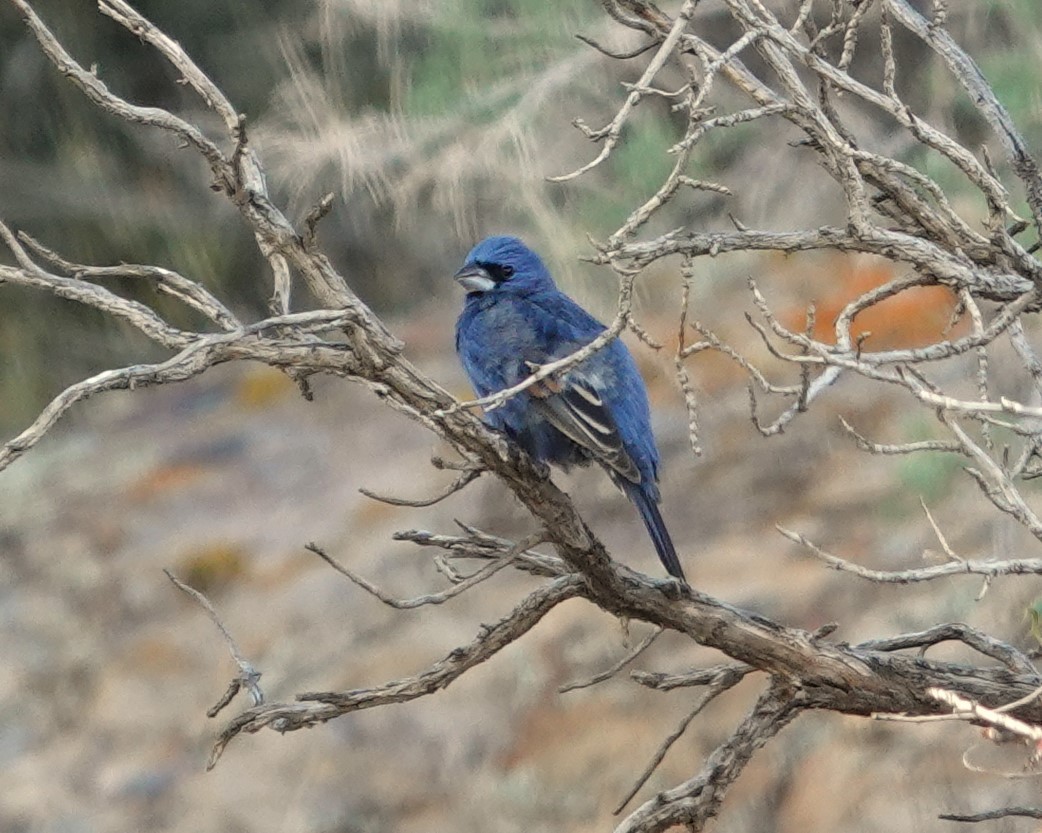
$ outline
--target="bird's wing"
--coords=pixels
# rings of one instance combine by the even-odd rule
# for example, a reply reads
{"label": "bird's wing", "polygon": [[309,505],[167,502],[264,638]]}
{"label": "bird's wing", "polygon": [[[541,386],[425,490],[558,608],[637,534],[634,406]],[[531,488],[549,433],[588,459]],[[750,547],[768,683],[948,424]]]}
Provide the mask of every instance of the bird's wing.
{"label": "bird's wing", "polygon": [[611,472],[632,483],[639,484],[643,478],[636,464],[624,446],[615,419],[600,393],[587,381],[572,374],[563,382],[533,386],[532,395],[537,407],[546,419],[563,434],[589,452],[594,459],[609,468]]}
{"label": "bird's wing", "polygon": [[[624,443],[616,410],[620,403],[603,388],[610,383],[599,373],[591,372],[594,367],[612,363],[607,357],[618,349],[610,345],[562,377],[551,377],[529,389],[532,400],[545,419],[559,431],[589,453],[592,458],[606,467],[614,478],[639,485],[644,479],[638,466]],[[579,305],[562,293],[556,291],[528,297],[525,317],[533,325],[537,338],[523,352],[525,376],[538,366],[571,354],[591,341],[606,328]]]}

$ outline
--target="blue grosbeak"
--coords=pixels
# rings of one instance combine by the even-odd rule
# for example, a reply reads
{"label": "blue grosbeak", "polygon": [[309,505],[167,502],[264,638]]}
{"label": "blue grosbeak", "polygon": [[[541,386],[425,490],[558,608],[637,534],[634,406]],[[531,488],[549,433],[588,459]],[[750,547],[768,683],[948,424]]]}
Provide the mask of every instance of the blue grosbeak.
{"label": "blue grosbeak", "polygon": [[[559,377],[550,377],[526,389],[486,415],[487,422],[510,437],[537,461],[568,467],[597,461],[637,508],[668,573],[684,582],[685,576],[658,508],[658,455],[651,429],[647,393],[636,365],[626,346],[618,338]],[[478,396],[486,396],[522,382],[538,367],[576,352],[607,328],[559,290],[539,256],[515,237],[493,236],[476,245],[454,277],[468,292],[456,328],[456,350]]]}

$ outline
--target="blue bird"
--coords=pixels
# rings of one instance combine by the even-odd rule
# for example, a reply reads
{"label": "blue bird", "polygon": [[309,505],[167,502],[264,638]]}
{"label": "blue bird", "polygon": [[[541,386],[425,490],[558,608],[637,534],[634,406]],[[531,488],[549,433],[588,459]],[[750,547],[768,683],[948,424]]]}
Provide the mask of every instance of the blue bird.
{"label": "blue bird", "polygon": [[[674,545],[658,509],[658,454],[652,433],[646,389],[630,352],[617,338],[563,375],[542,380],[486,414],[487,423],[508,435],[535,460],[566,468],[597,461],[637,508],[667,572],[686,582]],[[454,278],[468,293],[456,325],[456,352],[478,395],[483,397],[520,383],[540,366],[569,355],[586,345],[607,328],[558,289],[540,257],[514,236],[492,236],[475,246]]]}

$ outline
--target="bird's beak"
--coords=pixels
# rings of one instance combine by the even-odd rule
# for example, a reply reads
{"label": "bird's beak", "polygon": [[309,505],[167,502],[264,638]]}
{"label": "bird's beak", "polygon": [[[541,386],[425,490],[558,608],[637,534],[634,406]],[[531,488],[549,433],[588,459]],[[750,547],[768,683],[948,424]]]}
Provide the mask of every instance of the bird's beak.
{"label": "bird's beak", "polygon": [[496,284],[485,268],[478,265],[467,265],[460,269],[454,276],[455,280],[469,293],[490,291],[495,288]]}

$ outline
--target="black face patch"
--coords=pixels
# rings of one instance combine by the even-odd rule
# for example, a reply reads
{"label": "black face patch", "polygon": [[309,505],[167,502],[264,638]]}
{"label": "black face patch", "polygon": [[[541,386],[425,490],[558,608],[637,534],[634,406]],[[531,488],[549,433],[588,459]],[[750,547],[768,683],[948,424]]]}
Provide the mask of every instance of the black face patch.
{"label": "black face patch", "polygon": [[485,269],[491,279],[497,284],[502,283],[508,280],[513,276],[515,271],[513,266],[487,262],[479,262],[478,265]]}

